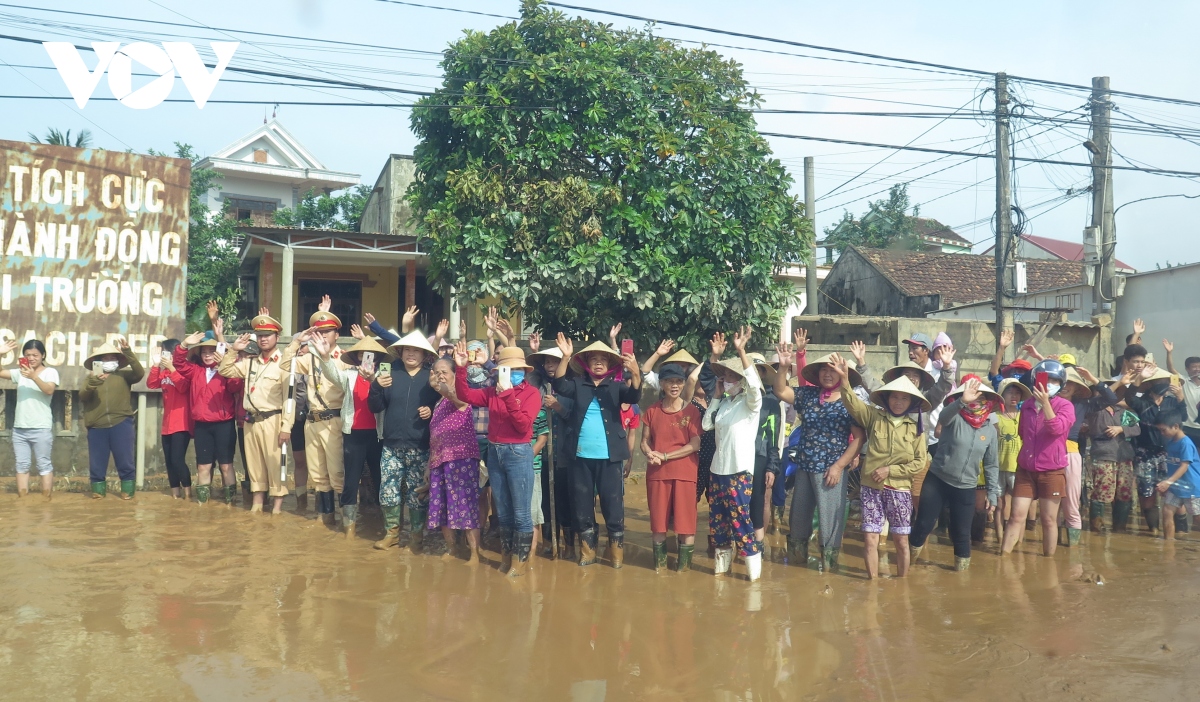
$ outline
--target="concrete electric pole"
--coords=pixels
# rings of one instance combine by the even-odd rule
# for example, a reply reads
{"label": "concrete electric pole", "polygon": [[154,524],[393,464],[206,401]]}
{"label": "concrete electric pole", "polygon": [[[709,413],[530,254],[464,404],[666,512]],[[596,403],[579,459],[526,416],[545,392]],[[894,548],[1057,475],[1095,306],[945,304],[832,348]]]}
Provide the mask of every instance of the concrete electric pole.
{"label": "concrete electric pole", "polygon": [[813,231],[813,243],[810,253],[810,263],[805,267],[806,283],[805,281],[806,303],[804,314],[809,315],[818,315],[818,309],[817,249],[816,244],[817,235],[815,217],[815,169],[813,157],[804,157],[805,215],[812,225]]}
{"label": "concrete electric pole", "polygon": [[1095,237],[1096,263],[1093,282],[1093,322],[1100,326],[1099,355],[1102,372],[1105,364],[1113,363],[1114,355],[1112,334],[1116,311],[1117,290],[1115,268],[1115,232],[1113,214],[1113,188],[1111,164],[1112,160],[1110,121],[1112,105],[1110,98],[1110,77],[1095,77],[1092,81],[1092,94],[1090,103],[1092,119],[1092,137],[1089,148],[1092,153],[1093,197],[1091,235]]}
{"label": "concrete electric pole", "polygon": [[1011,202],[1010,131],[1007,77],[1006,73],[997,73],[995,79],[996,104],[995,111],[996,135],[996,241],[994,249],[995,255],[996,281],[995,301],[997,345],[1002,331],[1014,329],[1013,294],[1015,287],[1012,273],[1014,264],[1015,248],[1012,236]]}

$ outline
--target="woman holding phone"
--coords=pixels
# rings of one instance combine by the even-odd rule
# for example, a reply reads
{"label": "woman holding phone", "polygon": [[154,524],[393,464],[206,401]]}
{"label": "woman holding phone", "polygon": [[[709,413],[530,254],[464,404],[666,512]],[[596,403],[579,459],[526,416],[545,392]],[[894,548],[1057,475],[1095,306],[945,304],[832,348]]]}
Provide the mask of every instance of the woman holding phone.
{"label": "woman holding phone", "polygon": [[[47,350],[41,341],[32,339],[24,343],[18,362],[18,368],[13,370],[0,370],[0,378],[10,380],[17,385],[17,402],[12,433],[19,498],[29,493],[29,470],[35,460],[41,481],[42,492],[46,499],[51,499],[53,480],[53,466],[51,462],[51,451],[53,443],[53,423],[51,401],[59,383],[58,371],[44,365]],[[16,340],[0,343],[0,356],[5,356],[16,349]]]}
{"label": "woman holding phone", "polygon": [[110,454],[114,460],[120,480],[121,499],[128,500],[134,497],[136,470],[134,456],[136,440],[131,387],[145,376],[144,368],[123,337],[116,337],[116,343],[105,343],[86,359],[84,365],[90,372],[79,395],[85,425],[88,434],[89,470],[93,498],[100,499],[106,496],[106,476]]}

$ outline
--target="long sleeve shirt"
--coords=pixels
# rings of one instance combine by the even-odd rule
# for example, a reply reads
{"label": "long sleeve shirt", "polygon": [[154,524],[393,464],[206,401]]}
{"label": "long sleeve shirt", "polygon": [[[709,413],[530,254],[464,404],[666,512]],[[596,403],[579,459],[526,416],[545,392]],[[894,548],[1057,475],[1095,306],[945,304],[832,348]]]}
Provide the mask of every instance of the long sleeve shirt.
{"label": "long sleeve shirt", "polygon": [[165,436],[176,433],[185,432],[191,434],[193,430],[193,421],[189,406],[190,386],[189,379],[177,370],[168,372],[160,366],[156,366],[151,369],[147,382],[147,388],[162,390],[162,411],[161,434]]}
{"label": "long sleeve shirt", "polygon": [[281,425],[286,433],[295,423],[295,404],[287,402],[288,396],[289,373],[284,372],[280,364],[281,352],[277,350],[268,357],[256,356],[237,361],[237,353],[231,350],[223,356],[218,366],[218,372],[228,378],[239,378],[245,381],[242,406],[251,417],[269,412],[279,411],[283,415]]}
{"label": "long sleeve shirt", "polygon": [[375,413],[383,413],[383,438],[385,445],[391,448],[408,448],[427,449],[430,445],[430,418],[422,419],[419,412],[422,407],[429,408],[431,415],[442,399],[440,395],[430,384],[430,371],[422,367],[413,374],[408,373],[403,364],[394,364],[391,385],[385,388],[376,381],[371,384],[369,394],[369,409]]}
{"label": "long sleeve shirt", "polygon": [[[1129,439],[1140,435],[1142,430],[1140,424],[1136,423],[1127,426],[1123,424],[1124,409],[1109,406],[1093,412],[1087,416],[1086,421],[1092,461],[1119,462],[1125,460],[1122,449],[1129,443]],[[1107,436],[1107,428],[1114,427],[1122,427],[1122,433],[1114,437]]]}
{"label": "long sleeve shirt", "polygon": [[[922,393],[928,401],[933,409],[941,408],[946,397],[954,388],[954,372],[957,366],[953,366],[950,372],[939,372],[936,376],[936,382]],[[862,379],[864,387],[872,393],[884,385],[873,373],[867,364],[855,366]],[[936,426],[937,420],[940,415],[940,410],[936,412],[921,412],[921,428],[929,435],[933,434],[932,427]]]}
{"label": "long sleeve shirt", "polygon": [[[895,422],[885,409],[866,404],[854,394],[843,389],[842,400],[854,422],[867,431],[867,448],[865,464],[861,472],[862,484],[877,490],[887,488],[911,492],[913,479],[925,466],[928,454],[927,444],[917,429],[916,421],[906,414]],[[887,477],[881,482],[874,479],[873,472],[880,467],[889,467]]]}
{"label": "long sleeve shirt", "polygon": [[455,377],[456,395],[473,406],[487,407],[489,411],[488,438],[491,443],[514,444],[527,444],[532,441],[533,423],[542,407],[542,397],[540,391],[528,383],[523,382],[505,391],[500,391],[495,387],[473,389],[468,385],[466,367],[457,367]]}
{"label": "long sleeve shirt", "polygon": [[[301,377],[304,381],[304,389],[308,412],[328,412],[343,409],[347,396],[352,400],[352,393],[347,389],[353,387],[337,374],[335,380],[330,380],[324,371],[321,358],[313,353],[296,355],[290,346],[283,353],[280,363],[283,372],[295,372],[299,389]],[[334,348],[330,354],[330,363],[340,370],[345,368],[344,364],[340,363],[341,349]]]}
{"label": "long sleeve shirt", "polygon": [[131,399],[131,386],[140,381],[145,375],[144,367],[130,349],[125,349],[124,354],[129,364],[108,375],[102,380],[97,376],[89,374],[83,388],[79,393],[85,427],[103,429],[115,426],[134,415]]}
{"label": "long sleeve shirt", "polygon": [[[977,429],[961,417],[962,403],[957,401],[944,409],[939,418],[939,423],[942,429],[937,451],[931,463],[930,472],[953,487],[963,489],[977,487],[980,465],[983,466],[988,499],[991,504],[997,505],[1000,496],[999,473],[999,443],[996,416]],[[1063,466],[1065,466],[1065,429],[1063,435]],[[1023,425],[1026,420],[1023,416],[1020,421]]]}
{"label": "long sleeve shirt", "polygon": [[188,360],[188,351],[181,344],[173,351],[173,363],[178,373],[188,380],[189,412],[192,422],[219,422],[228,421],[234,418],[236,404],[240,401],[243,385],[218,373],[216,366],[209,368]]}
{"label": "long sleeve shirt", "polygon": [[1049,399],[1055,415],[1054,419],[1046,419],[1035,400],[1026,401],[1023,405],[1020,418],[1019,431],[1022,441],[1022,447],[1018,457],[1018,468],[1033,472],[1041,472],[1062,469],[1067,466],[1066,443],[1069,431],[1075,422],[1075,408],[1071,402],[1063,398],[1056,396]]}
{"label": "long sleeve shirt", "polygon": [[702,428],[706,431],[715,430],[716,442],[716,452],[710,468],[711,473],[718,475],[731,475],[742,472],[753,472],[756,454],[756,441],[760,423],[759,414],[763,399],[761,379],[753,366],[743,370],[743,375],[745,386],[740,393],[732,397],[724,397],[712,401],[702,421]]}
{"label": "long sleeve shirt", "polygon": [[1081,438],[1080,430],[1089,415],[1102,409],[1116,404],[1120,401],[1106,383],[1099,383],[1093,390],[1092,396],[1086,399],[1073,401],[1076,414],[1076,418],[1069,432],[1069,439],[1076,442]]}
{"label": "long sleeve shirt", "polygon": [[1159,417],[1168,413],[1184,413],[1184,406],[1174,395],[1168,392],[1162,396],[1161,403],[1156,403],[1149,393],[1136,393],[1136,388],[1127,388],[1125,400],[1127,405],[1138,415],[1143,431],[1134,439],[1135,447],[1145,452],[1156,453],[1165,453],[1166,443],[1156,426]]}

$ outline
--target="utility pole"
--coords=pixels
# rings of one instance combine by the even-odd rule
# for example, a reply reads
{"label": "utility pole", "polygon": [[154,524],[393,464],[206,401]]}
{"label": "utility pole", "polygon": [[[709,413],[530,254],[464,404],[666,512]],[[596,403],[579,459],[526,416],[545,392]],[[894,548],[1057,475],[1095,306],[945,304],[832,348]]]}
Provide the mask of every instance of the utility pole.
{"label": "utility pole", "polygon": [[1115,233],[1113,214],[1113,194],[1110,120],[1112,105],[1110,98],[1110,79],[1106,77],[1093,77],[1090,105],[1092,118],[1092,143],[1093,185],[1092,228],[1095,237],[1098,260],[1093,281],[1093,322],[1100,326],[1099,357],[1102,370],[1114,360],[1112,330],[1116,314]]}
{"label": "utility pole", "polygon": [[1000,72],[995,77],[996,106],[995,111],[996,135],[996,242],[994,247],[996,275],[995,307],[996,315],[996,325],[995,330],[998,345],[1002,332],[1014,329],[1013,299],[1012,295],[1015,288],[1012,272],[1015,246],[1012,237],[1011,202],[1011,192],[1009,99],[1006,73]]}
{"label": "utility pole", "polygon": [[818,315],[817,249],[816,244],[817,235],[815,217],[815,169],[813,157],[804,157],[804,165],[805,213],[806,217],[812,225],[813,233],[813,243],[810,253],[810,263],[805,267],[806,281],[806,300],[805,315]]}

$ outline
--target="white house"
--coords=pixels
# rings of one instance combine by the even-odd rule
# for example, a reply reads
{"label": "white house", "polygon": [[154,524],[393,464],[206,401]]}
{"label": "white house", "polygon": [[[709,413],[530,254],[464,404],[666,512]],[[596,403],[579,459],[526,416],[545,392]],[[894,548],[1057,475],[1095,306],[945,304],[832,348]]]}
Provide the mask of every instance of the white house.
{"label": "white house", "polygon": [[196,167],[214,169],[223,175],[216,186],[208,192],[207,203],[213,211],[220,211],[227,201],[230,205],[230,214],[239,221],[247,220],[259,226],[272,224],[275,210],[285,207],[294,207],[309,190],[325,193],[341,190],[360,183],[359,174],[329,170],[288,132],[278,120],[271,120],[248,134],[200,161]]}

